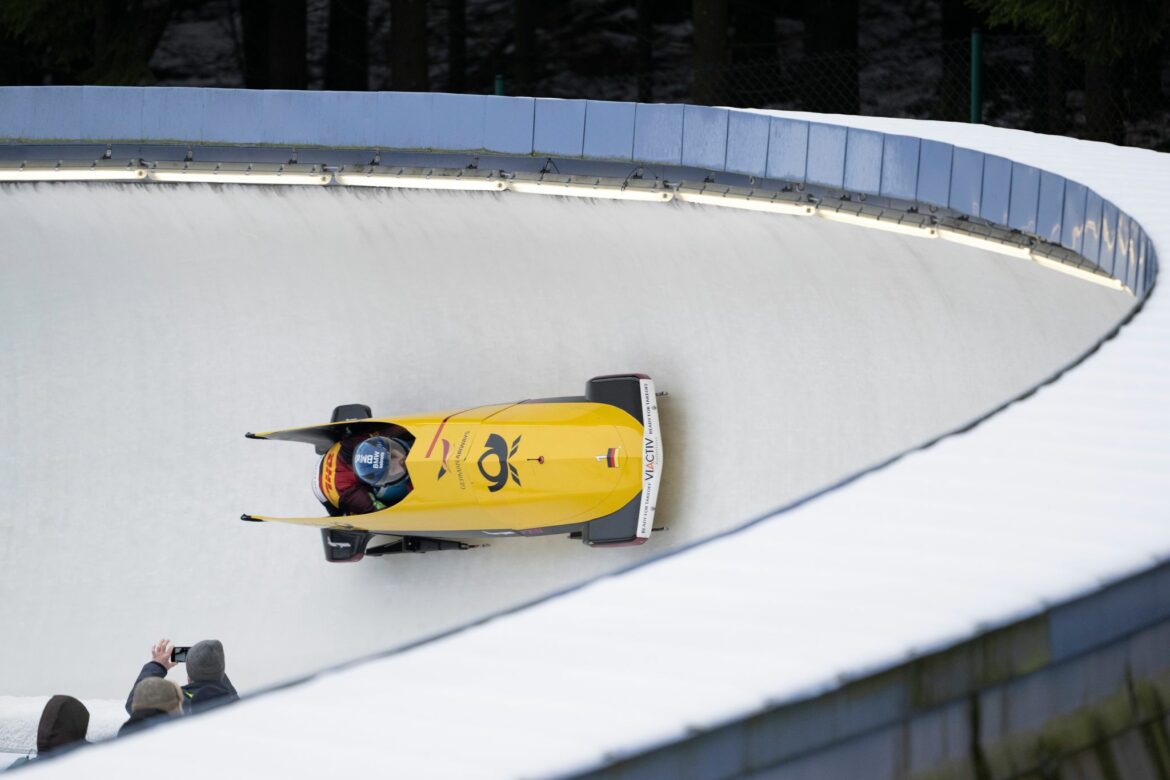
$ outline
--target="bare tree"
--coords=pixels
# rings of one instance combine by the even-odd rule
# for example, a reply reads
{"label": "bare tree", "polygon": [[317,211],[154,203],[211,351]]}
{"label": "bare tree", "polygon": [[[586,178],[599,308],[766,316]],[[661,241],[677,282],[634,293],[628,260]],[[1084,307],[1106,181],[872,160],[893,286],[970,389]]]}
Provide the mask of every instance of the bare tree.
{"label": "bare tree", "polygon": [[307,11],[306,0],[267,0],[268,48],[268,74],[270,88],[302,90],[307,87]]}
{"label": "bare tree", "polygon": [[805,110],[829,113],[858,114],[860,109],[858,34],[859,0],[821,0],[804,5],[805,35],[805,62],[803,83],[807,86],[803,101]]}
{"label": "bare tree", "polygon": [[368,45],[368,22],[369,0],[330,0],[325,71],[325,88],[335,90],[354,90],[363,91],[368,89],[369,68]]}
{"label": "bare tree", "polygon": [[693,51],[694,57],[693,98],[698,104],[709,105],[720,101],[723,96],[724,69],[727,64],[727,45],[728,9],[727,0],[694,0],[692,4],[694,28]]}
{"label": "bare tree", "polygon": [[460,93],[466,90],[467,76],[466,47],[466,0],[447,0],[448,18],[448,70],[447,91],[454,93]]}
{"label": "bare tree", "polygon": [[391,0],[390,58],[391,68],[391,89],[403,91],[429,91],[426,10],[425,0]]}
{"label": "bare tree", "polygon": [[269,55],[268,0],[240,0],[240,13],[241,17],[244,83],[247,88],[262,89],[270,87]]}
{"label": "bare tree", "polygon": [[653,0],[636,0],[637,28],[636,32],[637,38],[637,100],[641,102],[651,102],[653,98],[653,39],[654,33]]}

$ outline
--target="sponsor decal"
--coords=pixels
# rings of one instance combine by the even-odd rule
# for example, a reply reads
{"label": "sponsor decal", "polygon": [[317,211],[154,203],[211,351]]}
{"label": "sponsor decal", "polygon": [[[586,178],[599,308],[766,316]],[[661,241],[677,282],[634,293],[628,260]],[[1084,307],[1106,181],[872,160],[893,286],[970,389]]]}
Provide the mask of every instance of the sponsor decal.
{"label": "sponsor decal", "polygon": [[658,448],[657,420],[654,388],[651,381],[644,379],[641,382],[644,428],[643,449],[643,487],[638,530],[637,535],[642,538],[649,538],[658,489],[658,478],[661,460]]}
{"label": "sponsor decal", "polygon": [[327,452],[322,462],[320,482],[321,490],[329,502],[334,506],[340,506],[340,497],[335,482],[338,456],[341,447],[341,443],[335,443]]}
{"label": "sponsor decal", "polygon": [[607,453],[603,455],[598,455],[594,458],[599,462],[605,461],[609,468],[616,468],[618,464],[617,458],[617,454],[621,447],[616,447],[614,448],[609,448]]}
{"label": "sponsor decal", "polygon": [[373,453],[369,453],[362,455],[355,455],[353,461],[371,466],[376,470],[380,471],[385,467],[386,453],[381,451]]}
{"label": "sponsor decal", "polygon": [[482,531],[483,534],[493,536],[506,536],[515,535],[515,531],[488,531],[484,530],[486,531]]}
{"label": "sponsor decal", "polygon": [[[522,436],[517,436],[509,448],[505,439],[496,433],[491,433],[485,444],[485,450],[478,460],[477,465],[481,474],[489,483],[489,492],[497,492],[507,485],[510,477],[518,487],[522,486],[515,466],[509,463],[509,459],[516,454]],[[498,468],[495,473],[489,473],[485,468],[485,462],[495,459]]]}
{"label": "sponsor decal", "polygon": [[345,542],[337,542],[327,539],[326,542],[327,545],[334,548],[348,548],[352,546],[351,543]]}
{"label": "sponsor decal", "polygon": [[442,448],[441,463],[437,478],[440,479],[447,473],[447,460],[450,450],[450,444],[447,439],[442,439]]}
{"label": "sponsor decal", "polygon": [[463,469],[464,467],[464,454],[470,439],[471,434],[471,430],[465,430],[462,436],[455,455],[455,471],[460,490],[466,490],[466,483]]}

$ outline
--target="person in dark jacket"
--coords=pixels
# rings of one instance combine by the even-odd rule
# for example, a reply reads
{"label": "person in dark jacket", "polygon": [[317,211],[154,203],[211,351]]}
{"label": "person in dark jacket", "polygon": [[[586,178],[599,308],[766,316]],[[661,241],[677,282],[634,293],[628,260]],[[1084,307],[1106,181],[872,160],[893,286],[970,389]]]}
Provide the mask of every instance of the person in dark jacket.
{"label": "person in dark jacket", "polygon": [[[37,738],[37,760],[49,755],[55,755],[84,744],[91,715],[85,705],[75,698],[67,695],[55,695],[50,698],[42,712],[38,727]],[[12,764],[9,769],[29,763],[32,759],[25,757]]]}
{"label": "person in dark jacket", "polygon": [[132,712],[129,720],[122,725],[117,733],[120,737],[156,723],[158,718],[172,716],[180,714],[183,697],[178,686],[165,678],[147,677],[136,684],[132,693]]}
{"label": "person in dark jacket", "polygon": [[[182,712],[186,714],[238,700],[238,694],[226,674],[223,646],[219,640],[204,640],[192,646],[188,652],[186,662],[188,682],[181,690],[183,697]],[[149,677],[165,678],[169,670],[178,664],[170,659],[173,646],[169,639],[162,639],[152,647],[152,660],[144,664],[134,686]],[[128,714],[132,714],[133,689],[125,705]]]}

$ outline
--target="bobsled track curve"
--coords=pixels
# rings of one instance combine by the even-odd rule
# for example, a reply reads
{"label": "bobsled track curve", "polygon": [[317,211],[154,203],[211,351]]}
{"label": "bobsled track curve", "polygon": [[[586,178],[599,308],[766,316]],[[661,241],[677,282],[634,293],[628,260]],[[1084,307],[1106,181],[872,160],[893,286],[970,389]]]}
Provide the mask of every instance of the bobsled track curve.
{"label": "bobsled track curve", "polygon": [[[1069,364],[1123,319],[1134,299],[1027,263],[960,246],[807,219],[693,206],[586,201],[514,195],[234,187],[38,184],[0,188],[0,231],[9,246],[0,271],[4,464],[0,491],[5,507],[0,624],[17,629],[0,650],[3,695],[41,695],[62,689],[98,699],[121,697],[153,639],[217,636],[231,649],[231,675],[247,690],[426,635],[728,528],[971,421]],[[319,513],[308,486],[317,458],[307,446],[244,440],[243,431],[319,422],[340,402],[366,402],[380,415],[576,393],[591,375],[632,370],[647,372],[672,395],[661,404],[668,470],[658,516],[670,528],[639,549],[593,550],[564,538],[501,540],[486,549],[327,566],[314,529],[237,522],[241,510],[291,515]]]}
{"label": "bobsled track curve", "polygon": [[[1150,291],[1163,219],[1165,156],[988,128],[698,108],[502,98],[87,89],[0,92],[0,104],[24,109],[31,131],[0,111],[0,138],[165,141],[196,132],[200,142],[334,144],[308,139],[321,106],[350,105],[351,117],[378,117],[382,149],[508,152],[537,167],[550,132],[570,164],[611,174],[662,140],[684,179],[742,186],[765,174],[838,205],[885,199],[966,214],[1061,243],[1138,293],[1111,290],[1013,256],[821,219],[703,206],[521,195],[259,185],[0,183],[0,403],[0,500],[0,626],[0,714],[32,721],[46,695],[68,691],[93,705],[97,737],[112,733],[125,692],[153,640],[223,639],[233,682],[246,694],[335,667],[299,685],[44,765],[43,772],[109,774],[160,763],[193,740],[218,747],[198,760],[220,774],[310,776],[325,766],[368,770],[392,750],[395,769],[406,775],[528,777],[588,772],[782,706],[1037,611],[1161,559],[1170,546],[1157,506],[1165,478],[1165,315]],[[591,375],[643,371],[671,395],[660,402],[665,467],[656,534],[642,547],[598,551],[562,537],[500,540],[482,549],[326,565],[313,529],[239,523],[240,511],[292,516],[319,512],[308,485],[317,460],[307,446],[244,440],[243,432],[324,421],[337,403],[362,402],[384,415],[578,393]],[[282,135],[276,142],[236,118],[259,106]],[[439,121],[480,116],[482,137],[442,139],[474,125]],[[100,127],[78,130],[65,121],[84,106]],[[350,132],[336,117],[324,135]]]}

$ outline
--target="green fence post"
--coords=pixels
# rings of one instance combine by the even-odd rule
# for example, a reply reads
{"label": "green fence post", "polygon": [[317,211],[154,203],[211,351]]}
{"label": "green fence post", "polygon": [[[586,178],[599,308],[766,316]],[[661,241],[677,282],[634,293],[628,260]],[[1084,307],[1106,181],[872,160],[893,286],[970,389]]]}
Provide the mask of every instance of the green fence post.
{"label": "green fence post", "polygon": [[971,56],[970,83],[970,108],[969,121],[976,124],[982,122],[982,74],[983,46],[982,31],[974,28],[971,32],[970,52]]}
{"label": "green fence post", "polygon": [[501,74],[496,74],[494,81],[494,94],[498,96],[503,96],[505,93],[504,76]]}

